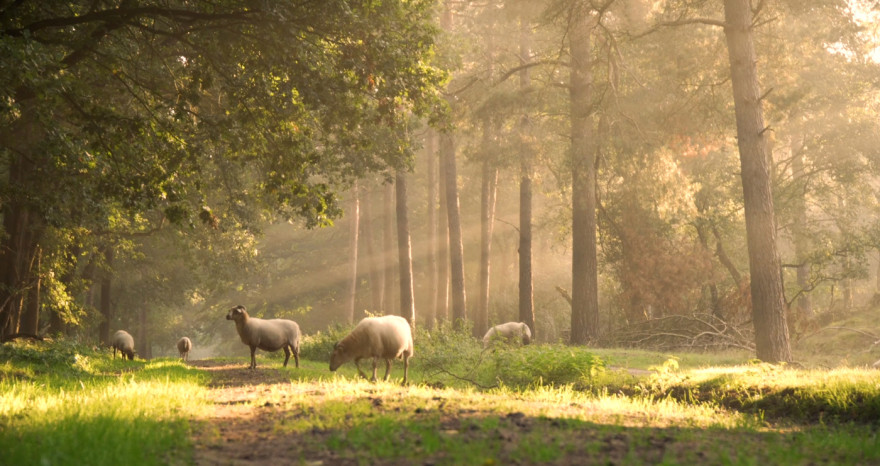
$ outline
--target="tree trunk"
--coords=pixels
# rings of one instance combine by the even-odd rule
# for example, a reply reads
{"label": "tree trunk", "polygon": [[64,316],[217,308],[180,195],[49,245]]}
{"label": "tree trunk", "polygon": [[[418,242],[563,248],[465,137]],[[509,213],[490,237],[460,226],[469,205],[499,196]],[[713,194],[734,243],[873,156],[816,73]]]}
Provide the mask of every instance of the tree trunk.
{"label": "tree trunk", "polygon": [[[529,138],[529,119],[525,113],[521,115],[519,127],[520,139],[519,143],[520,173],[519,250],[519,321],[527,324],[532,333],[532,338],[536,337],[533,292],[532,251],[532,161],[531,147],[528,142]],[[529,24],[526,19],[520,18],[520,63],[525,64],[530,62],[529,29]],[[526,93],[530,83],[530,77],[528,67],[519,72],[519,86],[522,93]]]}
{"label": "tree trunk", "polygon": [[40,271],[41,267],[42,249],[37,245],[33,245],[34,253],[28,273],[28,290],[25,305],[22,310],[22,315],[18,332],[34,335],[39,335],[39,321],[41,306],[41,273]]}
{"label": "tree trunk", "polygon": [[109,344],[110,340],[110,332],[113,316],[111,300],[112,271],[114,251],[112,245],[108,244],[103,247],[103,252],[105,269],[102,274],[101,282],[100,311],[103,318],[99,326],[99,340],[105,344]]}
{"label": "tree trunk", "polygon": [[[796,195],[794,206],[795,213],[794,238],[795,255],[797,263],[796,273],[798,286],[802,291],[797,300],[797,308],[799,317],[806,320],[814,317],[810,290],[810,264],[807,260],[808,252],[806,194],[806,188]],[[793,135],[791,139],[792,173],[795,183],[806,183],[803,153],[804,145],[803,135]]]}
{"label": "tree trunk", "polygon": [[395,183],[396,187],[396,203],[398,250],[398,258],[400,282],[400,304],[401,316],[407,319],[413,329],[416,327],[413,282],[412,252],[408,220],[407,197],[407,180],[405,171],[398,170]]}
{"label": "tree trunk", "polygon": [[582,12],[573,19],[570,33],[571,63],[570,89],[572,197],[572,305],[570,344],[585,344],[598,336],[598,291],[596,234],[595,159],[595,132],[593,128],[591,103],[593,92],[591,64],[591,34],[593,25],[589,14]]}
{"label": "tree trunk", "polygon": [[445,144],[452,144],[451,140],[447,141],[448,135],[441,133],[439,137],[438,166],[438,185],[439,197],[438,226],[439,230],[437,243],[438,251],[437,257],[438,263],[438,287],[437,291],[438,305],[436,309],[437,322],[449,320],[450,291],[450,268],[449,245],[448,208],[446,185],[447,173],[443,153]]}
{"label": "tree trunk", "polygon": [[349,324],[354,323],[356,308],[356,301],[358,274],[358,248],[359,234],[360,210],[359,187],[357,181],[352,188],[352,204],[350,214],[349,264],[350,268],[349,277],[349,290],[347,316],[347,320]]}
{"label": "tree trunk", "polygon": [[457,175],[454,144],[451,134],[445,133],[441,140],[441,155],[444,161],[446,181],[445,185],[449,234],[450,277],[452,304],[452,321],[458,328],[463,328],[467,320],[466,303],[466,296],[464,278],[463,249],[459,200],[457,186]]}
{"label": "tree trunk", "polygon": [[381,312],[382,306],[383,280],[379,260],[376,253],[376,247],[374,243],[373,226],[374,217],[373,212],[373,194],[374,190],[372,187],[365,190],[365,198],[362,204],[362,228],[363,242],[365,246],[369,269],[372,312]]}
{"label": "tree trunk", "polygon": [[757,60],[751,32],[752,15],[749,0],[724,0],[725,22],[725,34],[727,40],[736,117],[738,143],[740,155],[750,272],[753,320],[755,328],[757,357],[766,362],[791,361],[791,354],[779,258],[776,242],[776,229],[770,175],[770,160],[764,136],[765,130],[757,72]]}
{"label": "tree trunk", "polygon": [[[480,292],[479,307],[474,320],[474,337],[481,338],[488,330],[488,317],[490,290],[491,250],[495,213],[498,171],[491,160],[484,160],[482,168],[481,213],[481,242],[480,275]],[[485,141],[491,139],[491,129],[487,122],[484,128]]]}
{"label": "tree trunk", "polygon": [[383,307],[385,314],[397,314],[397,301],[393,298],[394,294],[395,274],[396,265],[395,262],[394,233],[393,216],[394,186],[390,183],[386,183],[384,189],[384,213],[383,217],[384,223],[383,249],[384,267],[384,278]]}
{"label": "tree trunk", "polygon": [[437,135],[434,130],[428,129],[426,148],[427,170],[427,205],[428,235],[427,248],[429,283],[428,295],[429,303],[425,313],[425,321],[428,329],[432,329],[437,318],[440,288],[439,284],[438,241],[437,208],[437,166],[436,147]]}

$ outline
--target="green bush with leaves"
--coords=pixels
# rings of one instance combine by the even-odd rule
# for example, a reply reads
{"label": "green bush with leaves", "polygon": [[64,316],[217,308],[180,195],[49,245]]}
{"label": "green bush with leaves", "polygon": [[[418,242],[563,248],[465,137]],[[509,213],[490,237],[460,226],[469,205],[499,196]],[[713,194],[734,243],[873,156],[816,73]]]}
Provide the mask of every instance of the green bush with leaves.
{"label": "green bush with leaves", "polygon": [[328,363],[335,344],[347,335],[354,326],[338,324],[329,327],[326,331],[320,331],[311,335],[303,335],[300,347],[300,358]]}

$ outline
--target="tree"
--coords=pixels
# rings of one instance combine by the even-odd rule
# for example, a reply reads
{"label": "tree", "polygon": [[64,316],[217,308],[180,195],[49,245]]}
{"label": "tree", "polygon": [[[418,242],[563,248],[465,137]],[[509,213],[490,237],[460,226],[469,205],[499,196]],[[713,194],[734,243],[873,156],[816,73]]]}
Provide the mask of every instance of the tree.
{"label": "tree", "polygon": [[570,20],[569,41],[571,60],[569,89],[570,95],[571,138],[572,208],[572,306],[570,340],[572,344],[584,344],[598,336],[598,270],[596,240],[596,210],[595,133],[592,120],[593,85],[592,81],[591,36],[595,21],[587,9],[573,9]]}
{"label": "tree", "polygon": [[411,245],[407,203],[407,181],[405,172],[399,170],[396,175],[395,182],[395,190],[398,248],[398,262],[400,269],[400,314],[410,323],[411,327],[415,328],[416,321],[413,285],[412,249]]}
{"label": "tree", "polygon": [[350,267],[349,284],[348,309],[348,324],[354,323],[356,308],[356,302],[358,278],[358,254],[359,236],[360,214],[360,197],[358,184],[356,182],[351,190],[352,197],[351,202],[350,216],[349,245],[349,263]]}
{"label": "tree", "polygon": [[776,241],[776,227],[770,176],[770,155],[767,148],[765,134],[767,130],[763,120],[762,101],[757,72],[757,61],[752,34],[753,23],[751,6],[747,0],[724,0],[725,25],[724,30],[727,41],[736,117],[737,137],[740,156],[751,281],[751,293],[756,340],[757,357],[767,362],[792,361],[780,268],[780,261]]}
{"label": "tree", "polygon": [[[528,324],[534,339],[537,333],[535,322],[532,271],[532,205],[533,201],[532,186],[533,158],[529,141],[529,118],[527,114],[521,114],[519,124],[520,142],[519,146],[520,168],[520,219],[519,232],[520,236],[519,247],[519,321]],[[519,59],[523,65],[528,65],[531,60],[531,53],[529,41],[530,23],[524,15],[520,18]],[[530,85],[529,67],[524,66],[519,73],[519,85],[521,92],[526,93]]]}

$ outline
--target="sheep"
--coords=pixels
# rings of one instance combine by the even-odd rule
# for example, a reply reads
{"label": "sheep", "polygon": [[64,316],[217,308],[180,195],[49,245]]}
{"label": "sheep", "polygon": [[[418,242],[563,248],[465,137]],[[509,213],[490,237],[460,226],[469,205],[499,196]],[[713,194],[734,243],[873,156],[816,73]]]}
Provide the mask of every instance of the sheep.
{"label": "sheep", "polygon": [[408,361],[413,355],[413,341],[411,328],[407,320],[398,316],[383,316],[381,317],[368,317],[361,320],[351,332],[334,346],[330,361],[330,371],[335,371],[343,364],[353,359],[361,376],[367,378],[359,365],[360,360],[364,358],[373,358],[373,369],[371,381],[375,382],[377,378],[377,366],[380,358],[385,359],[386,369],[384,380],[388,381],[392,359],[402,358],[404,363],[404,374],[403,383],[406,384],[408,376]]}
{"label": "sheep", "polygon": [[136,353],[134,349],[134,339],[129,333],[123,330],[119,330],[113,334],[110,340],[110,345],[113,349],[114,360],[115,359],[117,350],[119,350],[124,360],[127,355],[129,360],[133,360]]}
{"label": "sheep", "polygon": [[501,340],[514,342],[521,338],[522,345],[528,345],[531,340],[531,332],[529,326],[522,322],[509,322],[497,325],[489,329],[483,338],[483,347],[488,348],[494,340]]}
{"label": "sheep", "polygon": [[192,344],[191,340],[187,337],[182,337],[177,343],[177,347],[179,351],[181,357],[184,361],[188,360],[188,353],[192,348]]}
{"label": "sheep", "polygon": [[279,319],[266,320],[257,318],[250,318],[244,306],[238,305],[228,311],[226,319],[234,321],[242,343],[250,347],[251,362],[249,368],[256,370],[255,352],[257,348],[266,351],[274,352],[283,349],[285,353],[284,367],[286,367],[292,351],[295,361],[295,366],[299,368],[299,348],[301,336],[300,329],[297,323],[291,320]]}

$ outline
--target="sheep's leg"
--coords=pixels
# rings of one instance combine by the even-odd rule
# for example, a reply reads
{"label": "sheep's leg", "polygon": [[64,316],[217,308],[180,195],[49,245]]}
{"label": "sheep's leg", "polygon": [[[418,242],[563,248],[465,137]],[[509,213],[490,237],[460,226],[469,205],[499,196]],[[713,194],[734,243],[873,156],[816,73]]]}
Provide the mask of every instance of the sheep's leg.
{"label": "sheep's leg", "polygon": [[285,353],[285,359],[283,365],[283,367],[286,367],[288,363],[290,357],[291,351],[290,353],[289,345],[285,345],[283,348]]}
{"label": "sheep's leg", "polygon": [[378,358],[374,356],[373,360],[372,369],[372,376],[371,380],[372,382],[376,382],[377,380],[377,376]]}
{"label": "sheep's leg", "polygon": [[403,358],[404,366],[404,373],[403,384],[407,384],[408,370],[408,362],[409,356],[405,354],[404,354]]}
{"label": "sheep's leg", "polygon": [[365,379],[368,379],[368,377],[361,369],[359,365],[360,361],[360,358],[358,358],[354,360],[359,374],[360,375]]}
{"label": "sheep's leg", "polygon": [[254,346],[250,346],[251,364],[249,368],[254,370],[256,369],[255,354],[256,347]]}
{"label": "sheep's leg", "polygon": [[384,378],[384,379],[386,382],[389,378],[391,366],[391,360],[389,359],[385,359],[386,366],[386,370]]}
{"label": "sheep's leg", "polygon": [[295,361],[295,367],[299,369],[299,350],[298,346],[292,346],[293,350],[293,353]]}

